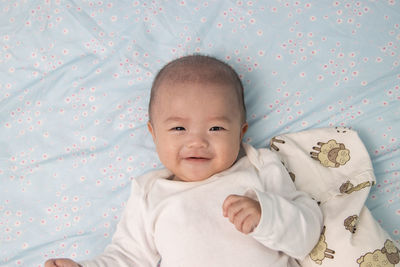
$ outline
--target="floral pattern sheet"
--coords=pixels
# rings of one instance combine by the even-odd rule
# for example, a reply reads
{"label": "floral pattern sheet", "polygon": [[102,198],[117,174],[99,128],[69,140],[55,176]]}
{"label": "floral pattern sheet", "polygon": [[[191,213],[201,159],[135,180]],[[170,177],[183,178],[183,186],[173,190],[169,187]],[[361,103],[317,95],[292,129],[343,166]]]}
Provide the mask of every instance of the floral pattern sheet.
{"label": "floral pattern sheet", "polygon": [[250,128],[244,140],[258,147],[265,147],[272,136],[323,127],[348,127],[356,130],[364,143],[372,160],[377,182],[371,190],[366,203],[375,218],[398,244],[400,237],[400,1],[322,1],[312,0],[230,1],[226,0],[192,1],[186,0],[122,1],[91,0],[71,1],[13,1],[1,0],[0,6],[0,266],[42,266],[45,260],[52,257],[67,257],[79,260],[95,257],[109,244],[129,194],[130,181],[146,172],[161,167],[146,125],[148,117],[147,108],[151,83],[159,68],[172,59],[192,53],[208,54],[226,61],[236,69],[243,80]]}

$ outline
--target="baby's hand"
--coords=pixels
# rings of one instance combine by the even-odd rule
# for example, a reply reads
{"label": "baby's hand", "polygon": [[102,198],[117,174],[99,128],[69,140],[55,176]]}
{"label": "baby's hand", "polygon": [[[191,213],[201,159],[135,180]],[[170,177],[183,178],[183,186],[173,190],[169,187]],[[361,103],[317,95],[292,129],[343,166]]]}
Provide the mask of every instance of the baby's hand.
{"label": "baby's hand", "polygon": [[51,259],[45,262],[45,267],[80,267],[82,266],[72,260],[68,259]]}
{"label": "baby's hand", "polygon": [[231,223],[235,225],[236,229],[245,234],[249,234],[256,228],[259,223],[261,216],[261,207],[258,201],[252,199],[244,196],[234,195],[229,195],[225,200],[223,204],[223,213],[224,217],[228,217]]}

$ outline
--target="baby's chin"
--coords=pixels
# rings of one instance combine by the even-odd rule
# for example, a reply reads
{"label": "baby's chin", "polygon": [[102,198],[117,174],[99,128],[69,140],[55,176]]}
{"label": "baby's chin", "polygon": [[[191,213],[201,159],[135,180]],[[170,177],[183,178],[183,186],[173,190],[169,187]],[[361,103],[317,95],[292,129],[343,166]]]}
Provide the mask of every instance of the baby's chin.
{"label": "baby's chin", "polygon": [[173,181],[189,182],[198,182],[203,181],[208,179],[214,175],[214,173],[210,173],[212,174],[194,175],[186,175],[188,176],[182,175],[174,175]]}
{"label": "baby's chin", "polygon": [[175,175],[173,179],[174,181],[187,182],[198,182],[206,180],[210,178],[212,176],[200,177],[181,177],[183,178],[176,176]]}

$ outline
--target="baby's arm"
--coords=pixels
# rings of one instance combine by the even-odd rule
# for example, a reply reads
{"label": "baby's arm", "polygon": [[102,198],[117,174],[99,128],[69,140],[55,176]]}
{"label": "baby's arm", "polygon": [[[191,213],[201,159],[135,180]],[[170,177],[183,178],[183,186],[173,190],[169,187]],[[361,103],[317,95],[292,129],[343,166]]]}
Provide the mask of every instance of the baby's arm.
{"label": "baby's arm", "polygon": [[313,248],[316,244],[320,235],[322,227],[322,217],[320,209],[313,200],[303,193],[293,194],[292,198],[273,193],[256,191],[262,208],[262,213],[259,225],[254,230],[250,235],[266,246],[277,251],[281,251],[290,256],[297,259],[303,259]]}
{"label": "baby's arm", "polygon": [[131,193],[123,214],[112,239],[112,243],[105,249],[104,253],[93,260],[80,262],[81,265],[85,267],[97,267],[120,266],[136,266],[145,267],[156,266],[160,258],[155,246],[152,233],[151,235],[151,223],[148,222],[149,216],[147,215],[148,211],[145,201],[143,189],[136,180],[132,181]]}
{"label": "baby's arm", "polygon": [[107,247],[103,253],[93,260],[84,261],[77,263],[68,259],[56,259],[50,260],[45,263],[45,267],[97,267],[120,266],[134,266],[147,267],[156,266],[159,260],[159,256],[152,241],[150,231],[146,228],[150,227],[146,220],[146,211],[141,189],[135,180],[133,180],[131,194],[121,219],[113,236],[112,243]]}
{"label": "baby's arm", "polygon": [[318,241],[322,228],[322,213],[316,202],[305,193],[297,190],[287,171],[278,158],[269,151],[264,151],[264,163],[260,168],[260,176],[264,185],[264,191],[254,190],[261,207],[261,217],[259,225],[251,234],[258,241],[268,247],[278,251],[281,251],[294,258],[298,259],[302,259],[311,251]]}
{"label": "baby's arm", "polygon": [[228,217],[238,230],[245,234],[248,234],[267,247],[274,250],[283,252],[292,257],[298,259],[303,259],[312,249],[317,243],[322,227],[322,213],[315,201],[309,197],[306,193],[297,191],[287,171],[281,163],[277,156],[268,150],[260,150],[253,154],[251,160],[257,167],[258,173],[264,188],[257,190],[249,190],[245,196],[240,196],[232,195],[227,197],[223,205],[223,212],[225,217]]}
{"label": "baby's arm", "polygon": [[72,260],[68,259],[51,259],[45,262],[45,267],[80,267],[82,266]]}

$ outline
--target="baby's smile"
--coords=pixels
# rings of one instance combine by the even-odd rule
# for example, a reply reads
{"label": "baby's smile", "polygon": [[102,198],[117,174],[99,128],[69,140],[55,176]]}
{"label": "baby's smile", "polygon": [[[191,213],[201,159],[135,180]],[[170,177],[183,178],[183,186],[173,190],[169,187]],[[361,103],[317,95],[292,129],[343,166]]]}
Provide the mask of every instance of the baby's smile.
{"label": "baby's smile", "polygon": [[204,151],[203,152],[199,151],[190,151],[192,152],[186,151],[188,152],[182,153],[181,158],[184,160],[192,162],[199,162],[208,161],[212,159],[212,155],[211,154]]}
{"label": "baby's smile", "polygon": [[208,161],[212,159],[213,157],[213,152],[206,148],[189,148],[187,149],[183,149],[180,154],[181,159],[189,161],[198,162]]}
{"label": "baby's smile", "polygon": [[211,158],[199,157],[187,157],[183,159],[193,162],[203,162],[211,160],[209,159]]}

